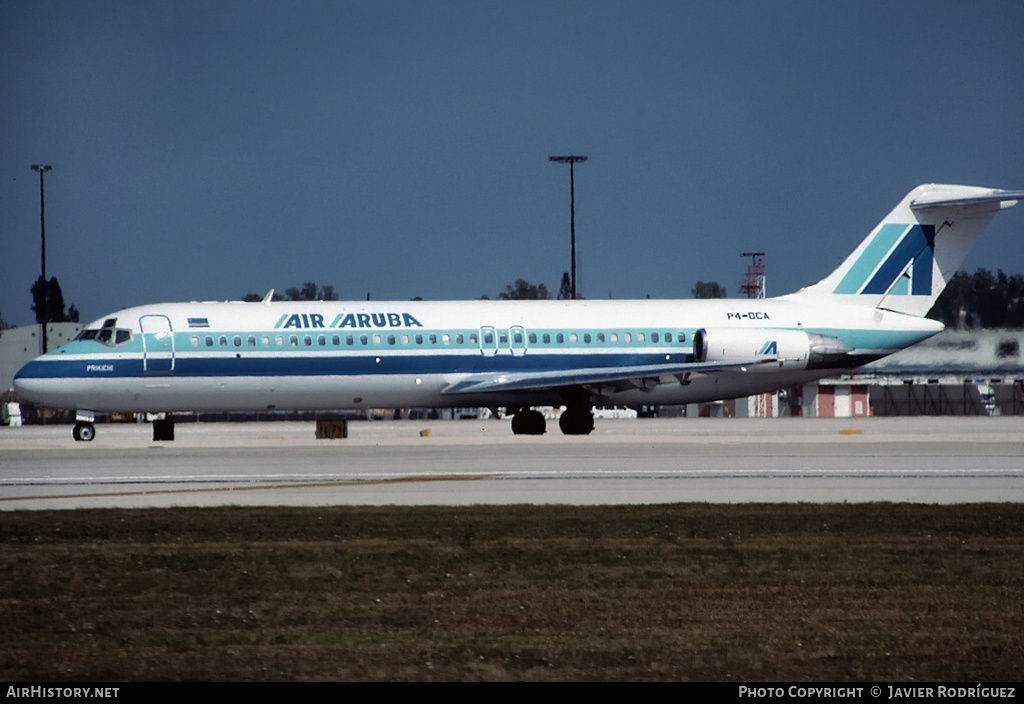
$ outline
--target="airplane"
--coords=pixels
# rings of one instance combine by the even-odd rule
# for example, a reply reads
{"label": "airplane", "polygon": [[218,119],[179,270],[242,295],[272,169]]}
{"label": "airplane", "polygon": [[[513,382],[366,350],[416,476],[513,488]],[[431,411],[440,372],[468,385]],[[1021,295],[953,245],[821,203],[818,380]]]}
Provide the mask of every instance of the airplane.
{"label": "airplane", "polygon": [[943,330],[942,324],[924,317],[994,214],[1024,198],[1024,192],[965,186],[928,184],[912,189],[837,269],[819,282],[789,295],[765,299],[334,302],[249,302],[201,302],[148,305],[121,310],[91,323],[72,341],[27,363],[14,377],[17,398],[43,406],[78,410],[73,437],[81,442],[94,439],[96,412],[240,411],[468,407],[505,408],[514,434],[543,434],[547,425],[537,406],[565,406],[558,423],[564,434],[585,435],[594,430],[593,405],[644,406],[695,403],[769,392],[841,373],[908,347]]}

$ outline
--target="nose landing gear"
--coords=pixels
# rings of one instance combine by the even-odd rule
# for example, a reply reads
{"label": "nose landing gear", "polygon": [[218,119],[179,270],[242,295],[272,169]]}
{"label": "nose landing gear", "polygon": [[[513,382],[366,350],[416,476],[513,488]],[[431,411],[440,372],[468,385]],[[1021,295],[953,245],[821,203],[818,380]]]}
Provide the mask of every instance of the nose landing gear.
{"label": "nose landing gear", "polygon": [[93,423],[89,422],[80,421],[75,424],[73,431],[73,437],[76,441],[91,442],[95,437],[96,432]]}

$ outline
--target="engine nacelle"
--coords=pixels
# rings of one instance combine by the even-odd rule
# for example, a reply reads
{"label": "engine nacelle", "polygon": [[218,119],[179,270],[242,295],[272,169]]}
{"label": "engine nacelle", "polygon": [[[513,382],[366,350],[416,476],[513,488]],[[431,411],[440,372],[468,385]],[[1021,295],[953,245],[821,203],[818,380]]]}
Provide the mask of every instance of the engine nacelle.
{"label": "engine nacelle", "polygon": [[746,371],[769,371],[773,369],[821,369],[845,367],[847,354],[853,349],[835,337],[795,330],[764,328],[747,329],[733,328],[699,329],[693,335],[694,356],[697,362],[749,363]]}

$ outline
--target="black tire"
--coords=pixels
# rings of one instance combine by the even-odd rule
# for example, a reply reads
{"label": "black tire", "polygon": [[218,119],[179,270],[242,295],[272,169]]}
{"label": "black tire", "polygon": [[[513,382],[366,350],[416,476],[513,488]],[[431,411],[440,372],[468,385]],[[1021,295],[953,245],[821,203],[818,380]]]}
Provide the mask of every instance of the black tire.
{"label": "black tire", "polygon": [[95,437],[95,429],[93,423],[83,422],[77,422],[73,431],[73,436],[76,441],[91,442]]}
{"label": "black tire", "polygon": [[570,435],[588,435],[594,428],[594,420],[589,408],[583,407],[569,407],[562,414],[559,419],[559,425],[563,434]]}
{"label": "black tire", "polygon": [[543,435],[546,431],[546,422],[543,415],[540,412],[531,410],[520,410],[513,416],[512,423],[512,429],[514,434],[519,435]]}

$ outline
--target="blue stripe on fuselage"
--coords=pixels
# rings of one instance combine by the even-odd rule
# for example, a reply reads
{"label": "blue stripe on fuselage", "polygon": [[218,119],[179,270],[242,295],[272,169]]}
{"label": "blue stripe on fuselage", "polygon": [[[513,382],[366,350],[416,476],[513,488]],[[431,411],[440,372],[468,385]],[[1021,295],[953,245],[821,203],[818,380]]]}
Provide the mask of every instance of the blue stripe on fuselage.
{"label": "blue stripe on fuselage", "polygon": [[[268,356],[255,354],[226,357],[179,354],[175,356],[173,377],[348,376],[375,374],[411,374],[476,373],[496,371],[520,371],[543,372],[575,370],[582,368],[601,368],[628,367],[672,361],[683,363],[693,361],[693,354],[681,352],[667,355],[664,351],[645,353],[531,354],[514,356],[509,354],[483,355],[476,351],[463,354],[427,355],[373,354],[291,354]],[[18,378],[92,378],[96,379],[153,376],[144,373],[142,358],[118,359],[97,357],[86,360],[44,359],[29,362],[18,374]]]}

